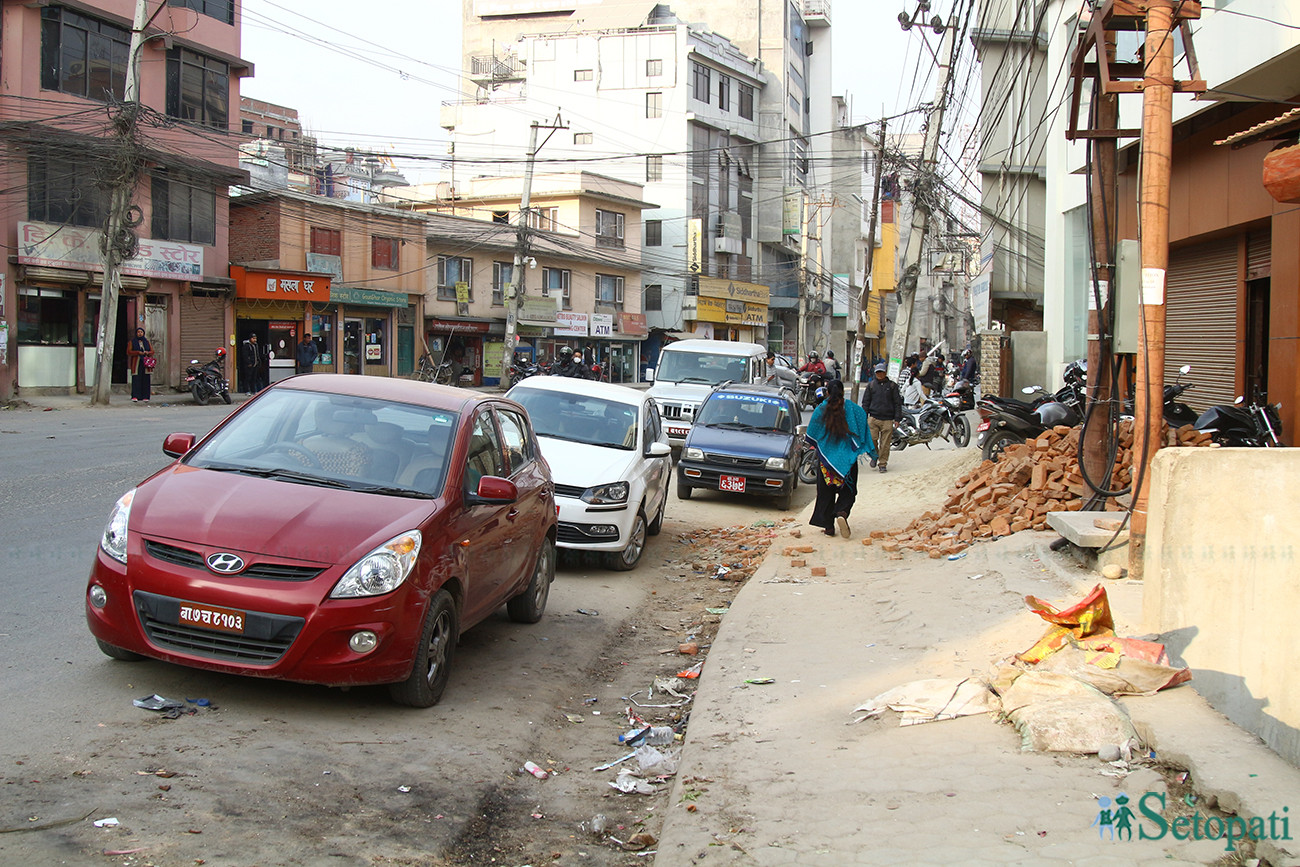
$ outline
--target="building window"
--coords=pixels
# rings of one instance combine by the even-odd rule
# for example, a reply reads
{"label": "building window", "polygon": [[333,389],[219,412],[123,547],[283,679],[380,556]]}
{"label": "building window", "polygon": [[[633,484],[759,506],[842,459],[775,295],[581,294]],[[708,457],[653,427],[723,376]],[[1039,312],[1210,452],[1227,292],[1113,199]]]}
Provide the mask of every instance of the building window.
{"label": "building window", "polygon": [[493,262],[492,291],[492,305],[503,306],[506,287],[513,283],[513,262]]}
{"label": "building window", "polygon": [[241,122],[241,130],[243,134],[250,135],[254,134],[254,126],[253,121],[244,118]]}
{"label": "building window", "polygon": [[659,118],[663,116],[663,96],[662,92],[650,92],[646,94],[646,118]]}
{"label": "building window", "polygon": [[400,270],[400,254],[401,240],[396,238],[379,236],[372,236],[372,267],[382,270]]}
{"label": "building window", "polygon": [[226,63],[183,48],[173,48],[167,51],[167,112],[169,116],[210,126],[225,128],[228,123],[229,97],[229,67]]}
{"label": "building window", "polygon": [[596,274],[596,300],[602,303],[618,305],[623,304],[624,278],[619,276]]}
{"label": "building window", "polygon": [[472,301],[472,284],[471,280],[472,266],[472,259],[465,257],[453,257],[439,256],[437,262],[437,299],[444,301],[457,301],[456,283],[461,282],[467,284],[469,291],[468,300]]}
{"label": "building window", "polygon": [[497,224],[509,224],[509,210],[503,210],[497,211],[493,210],[491,221]]}
{"label": "building window", "polygon": [[644,220],[645,232],[645,246],[662,246],[662,220]]}
{"label": "building window", "polygon": [[574,72],[574,81],[592,81],[594,76],[592,69],[576,69]]}
{"label": "building window", "polygon": [[643,294],[645,311],[662,311],[662,289],[660,285],[656,284],[644,286]]}
{"label": "building window", "polygon": [[17,343],[29,345],[71,345],[76,343],[77,301],[76,292],[41,288],[19,287],[17,291]]}
{"label": "building window", "polygon": [[234,24],[234,5],[233,0],[167,0],[168,5],[188,8],[228,24]]}
{"label": "building window", "polygon": [[720,110],[724,112],[729,111],[730,101],[731,77],[720,73],[718,85],[718,106]]}
{"label": "building window", "polygon": [[561,297],[565,308],[570,307],[571,271],[567,269],[549,268],[542,268],[542,284],[541,288],[543,297],[553,297],[557,294]]}
{"label": "building window", "polygon": [[588,145],[593,143],[593,133],[589,132],[585,132],[583,133],[575,133],[573,136],[574,145]]}
{"label": "building window", "polygon": [[692,62],[692,90],[694,98],[707,104],[710,100],[711,92],[711,68],[697,62]]}
{"label": "building window", "polygon": [[661,76],[663,72],[663,63],[662,59],[648,59],[646,62],[646,73],[647,77]]}
{"label": "building window", "polygon": [[534,207],[529,209],[528,226],[533,229],[548,231],[556,231],[558,227],[558,207],[546,207],[538,208]]}
{"label": "building window", "polygon": [[317,254],[335,256],[341,256],[341,230],[318,227],[311,227],[310,240],[310,252]]}
{"label": "building window", "polygon": [[126,29],[55,6],[47,6],[42,9],[41,64],[41,87],[102,101],[122,100],[124,95],[130,34]]}
{"label": "building window", "polygon": [[663,155],[648,155],[646,158],[646,183],[663,181]]}
{"label": "building window", "polygon": [[741,83],[738,86],[739,101],[738,99],[738,113],[743,119],[754,120],[754,104],[755,90],[753,86]]}
{"label": "building window", "polygon": [[215,195],[211,187],[195,178],[182,175],[170,176],[155,174],[151,178],[152,236],[156,239],[163,239],[207,245],[215,245]]}
{"label": "building window", "polygon": [[598,247],[624,247],[624,234],[625,218],[623,213],[597,209],[596,214],[596,241]]}
{"label": "building window", "polygon": [[79,226],[101,228],[106,222],[109,195],[101,186],[95,170],[90,164],[74,161],[66,152],[56,155],[33,151],[28,157],[28,219]]}

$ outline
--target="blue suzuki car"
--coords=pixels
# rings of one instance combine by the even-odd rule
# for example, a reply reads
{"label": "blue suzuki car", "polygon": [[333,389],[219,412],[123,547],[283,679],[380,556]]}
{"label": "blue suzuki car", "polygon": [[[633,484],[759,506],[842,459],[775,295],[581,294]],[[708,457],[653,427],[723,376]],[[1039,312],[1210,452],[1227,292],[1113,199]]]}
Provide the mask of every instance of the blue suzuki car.
{"label": "blue suzuki car", "polygon": [[683,447],[677,469],[677,491],[679,499],[689,499],[696,488],[777,498],[778,509],[788,509],[797,483],[797,468],[803,431],[801,413],[797,400],[790,392],[773,386],[739,384],[718,386],[702,403]]}

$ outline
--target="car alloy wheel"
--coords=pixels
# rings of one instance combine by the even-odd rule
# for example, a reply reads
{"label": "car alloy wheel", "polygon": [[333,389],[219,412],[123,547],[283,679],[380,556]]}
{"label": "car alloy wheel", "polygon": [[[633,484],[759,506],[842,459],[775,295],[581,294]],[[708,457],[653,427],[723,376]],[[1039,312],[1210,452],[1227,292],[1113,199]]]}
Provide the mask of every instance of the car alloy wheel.
{"label": "car alloy wheel", "polygon": [[522,623],[535,623],[540,620],[544,612],[549,595],[549,588],[555,577],[556,563],[555,543],[548,537],[543,539],[532,578],[523,592],[507,601],[507,613],[512,621]]}
{"label": "car alloy wheel", "polygon": [[611,555],[611,566],[618,571],[628,571],[634,568],[639,561],[644,550],[646,539],[647,522],[643,511],[638,511],[630,532],[627,545],[621,552]]}
{"label": "car alloy wheel", "polygon": [[390,696],[398,703],[414,707],[429,707],[437,703],[448,681],[457,634],[457,618],[454,600],[446,590],[439,590],[430,602],[412,671],[407,680],[390,686]]}

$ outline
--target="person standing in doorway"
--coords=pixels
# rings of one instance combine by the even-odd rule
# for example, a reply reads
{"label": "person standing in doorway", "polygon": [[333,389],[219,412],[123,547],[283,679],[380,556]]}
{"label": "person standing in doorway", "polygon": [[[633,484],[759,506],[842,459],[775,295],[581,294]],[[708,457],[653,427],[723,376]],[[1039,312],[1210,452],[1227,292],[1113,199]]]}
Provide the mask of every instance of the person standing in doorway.
{"label": "person standing in doorway", "polygon": [[296,349],[296,373],[301,374],[311,373],[319,353],[315,342],[309,332],[304,331],[302,338]]}
{"label": "person standing in doorway", "polygon": [[129,343],[127,352],[130,369],[133,375],[132,382],[132,402],[149,402],[151,394],[151,372],[156,364],[155,353],[143,327],[139,327]]}
{"label": "person standing in doorway", "polygon": [[250,335],[241,345],[241,356],[240,360],[242,380],[245,394],[254,394],[266,387],[264,372],[267,360],[265,348],[259,342],[256,333]]}
{"label": "person standing in doorway", "polygon": [[826,398],[814,411],[808,425],[806,437],[818,454],[817,495],[810,524],[821,528],[826,535],[833,536],[837,533],[845,538],[851,537],[848,519],[856,499],[859,455],[866,454],[876,457],[876,449],[872,440],[867,413],[857,404],[845,401],[843,382],[833,379],[826,385]]}
{"label": "person standing in doorway", "polygon": [[875,367],[872,380],[865,386],[862,398],[862,407],[868,416],[870,432],[878,451],[878,456],[872,456],[871,467],[878,467],[880,473],[886,473],[893,432],[902,418],[903,401],[898,385],[887,377],[887,365],[881,363]]}

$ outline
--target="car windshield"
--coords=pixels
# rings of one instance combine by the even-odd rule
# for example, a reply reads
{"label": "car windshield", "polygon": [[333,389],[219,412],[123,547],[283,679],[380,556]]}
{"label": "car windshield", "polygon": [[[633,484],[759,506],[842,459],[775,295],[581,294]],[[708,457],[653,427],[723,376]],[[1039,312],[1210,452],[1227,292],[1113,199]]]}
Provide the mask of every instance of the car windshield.
{"label": "car windshield", "polygon": [[540,436],[623,450],[636,449],[638,428],[638,407],[596,397],[568,394],[540,389],[516,388],[509,396],[527,408],[536,433]]}
{"label": "car windshield", "polygon": [[782,398],[750,394],[719,392],[708,397],[695,419],[695,424],[705,426],[793,433],[794,425],[788,402]]}
{"label": "car windshield", "polygon": [[268,392],[241,410],[208,441],[185,458],[184,463],[192,467],[266,477],[292,483],[333,487],[394,496],[435,497],[441,493],[447,473],[447,460],[457,431],[457,413],[422,406],[360,397],[281,388]]}
{"label": "car windshield", "polygon": [[680,351],[665,351],[662,355],[660,364],[655,376],[656,381],[716,385],[726,382],[746,382],[746,358],[741,356]]}

